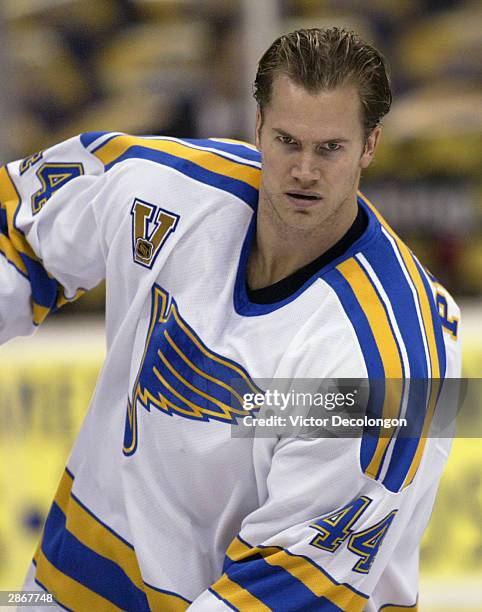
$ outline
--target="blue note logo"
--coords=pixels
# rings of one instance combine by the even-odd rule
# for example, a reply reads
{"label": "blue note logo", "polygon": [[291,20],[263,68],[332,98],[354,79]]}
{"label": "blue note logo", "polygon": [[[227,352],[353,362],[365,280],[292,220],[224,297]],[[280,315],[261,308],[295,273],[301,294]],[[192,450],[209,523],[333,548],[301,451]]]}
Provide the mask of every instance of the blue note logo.
{"label": "blue note logo", "polygon": [[151,314],[143,356],[136,380],[127,404],[123,451],[126,456],[135,453],[138,444],[137,409],[142,407],[149,412],[154,408],[170,416],[178,416],[201,422],[220,421],[229,424],[236,424],[239,417],[247,416],[258,409],[245,410],[242,397],[247,393],[262,393],[261,389],[254,383],[248,373],[240,364],[209,349],[194,330],[181,315],[175,300],[158,285],[153,284]]}

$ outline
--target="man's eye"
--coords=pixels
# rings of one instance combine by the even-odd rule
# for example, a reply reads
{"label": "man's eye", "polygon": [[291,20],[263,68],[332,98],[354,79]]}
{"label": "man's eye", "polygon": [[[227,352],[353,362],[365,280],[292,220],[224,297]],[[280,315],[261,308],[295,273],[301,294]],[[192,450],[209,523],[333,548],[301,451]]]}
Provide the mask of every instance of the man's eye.
{"label": "man's eye", "polygon": [[277,137],[278,141],[282,143],[283,144],[289,145],[293,145],[296,144],[296,141],[292,138],[288,136],[285,136],[281,135]]}
{"label": "man's eye", "polygon": [[332,152],[337,151],[341,148],[341,145],[335,142],[328,142],[330,143],[326,143],[323,147],[324,150]]}

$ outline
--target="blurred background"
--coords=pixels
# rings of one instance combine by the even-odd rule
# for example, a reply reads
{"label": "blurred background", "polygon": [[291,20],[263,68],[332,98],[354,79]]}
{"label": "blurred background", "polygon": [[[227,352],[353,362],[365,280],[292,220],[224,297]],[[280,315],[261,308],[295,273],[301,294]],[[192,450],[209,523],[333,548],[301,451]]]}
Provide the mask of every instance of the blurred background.
{"label": "blurred background", "polygon": [[[0,163],[21,158],[80,132],[97,130],[193,137],[230,137],[253,141],[255,105],[251,95],[257,60],[277,35],[301,27],[341,26],[354,30],[381,49],[391,65],[394,105],[385,122],[382,143],[374,162],[362,180],[362,188],[409,245],[461,304],[464,321],[464,374],[479,379],[482,373],[482,189],[480,174],[482,155],[482,90],[479,79],[482,56],[482,10],[479,0],[192,0],[0,0]],[[105,289],[101,286],[50,318],[34,339],[12,341],[0,350],[0,478],[0,590],[19,587],[37,541],[44,517],[91,395],[104,352],[102,315]],[[419,611],[482,610],[482,451],[479,439],[457,439],[422,549],[422,577]]]}

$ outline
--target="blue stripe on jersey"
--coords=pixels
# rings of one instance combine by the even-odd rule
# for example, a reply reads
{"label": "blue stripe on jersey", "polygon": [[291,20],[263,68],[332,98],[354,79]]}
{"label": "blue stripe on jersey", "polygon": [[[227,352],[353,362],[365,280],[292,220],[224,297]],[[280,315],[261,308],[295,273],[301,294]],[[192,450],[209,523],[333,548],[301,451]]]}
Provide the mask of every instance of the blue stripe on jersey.
{"label": "blue stripe on jersey", "polygon": [[220,151],[233,154],[246,159],[247,160],[255,162],[261,162],[261,154],[256,150],[254,150],[246,146],[241,142],[237,143],[227,142],[222,142],[211,139],[184,139],[183,137],[182,141],[190,144],[218,149]]}
{"label": "blue stripe on jersey", "polygon": [[[398,438],[395,444],[390,464],[383,481],[384,485],[391,490],[399,490],[405,481],[420,443],[420,437],[423,431],[428,405],[428,396],[432,382],[425,377],[425,379],[419,378],[411,381],[411,391],[407,413],[409,425],[410,437]],[[445,346],[443,340],[443,336],[438,314],[432,292],[427,280],[416,259],[414,258],[416,264],[424,285],[431,311],[432,319],[434,323],[434,333],[440,367],[440,378],[444,378],[446,363]]]}
{"label": "blue stripe on jersey", "polygon": [[229,578],[273,610],[282,610],[287,612],[301,610],[313,610],[331,612],[340,612],[340,608],[325,598],[317,596],[300,581],[283,568],[267,563],[262,557],[255,560],[251,557],[247,563],[234,563],[227,567],[226,573]]}
{"label": "blue stripe on jersey", "polygon": [[410,378],[404,385],[408,394],[405,416],[408,422],[408,431],[404,432],[404,437],[398,437],[394,444],[389,466],[382,481],[385,487],[392,491],[398,491],[403,484],[418,446],[418,439],[421,434],[428,405],[428,395],[429,385],[428,378],[427,356],[422,334],[421,323],[416,307],[415,297],[401,268],[393,247],[388,238],[382,234],[380,237],[381,247],[365,250],[364,255],[379,279],[390,302],[406,352],[409,364]]}
{"label": "blue stripe on jersey", "polygon": [[124,153],[105,167],[106,171],[122,161],[133,158],[146,159],[170,167],[187,176],[197,181],[214,187],[235,195],[255,210],[258,202],[258,190],[243,181],[233,178],[205,169],[189,160],[160,151],[158,151],[137,145],[131,147]]}
{"label": "blue stripe on jersey", "polygon": [[90,132],[87,132],[80,135],[80,140],[83,146],[86,148],[96,140],[102,136],[109,133],[108,131],[94,131]]}
{"label": "blue stripe on jersey", "polygon": [[[368,379],[373,380],[375,384],[370,386],[370,392],[367,410],[367,416],[375,418],[382,417],[385,389],[385,372],[378,348],[367,318],[350,286],[339,271],[335,269],[324,276],[323,280],[329,284],[336,293],[346,313],[352,324],[362,351],[367,371]],[[366,426],[364,430],[360,453],[361,469],[365,472],[374,454],[380,432],[380,426]]]}
{"label": "blue stripe on jersey", "polygon": [[42,550],[49,562],[61,572],[121,608],[127,610],[150,611],[146,595],[133,584],[118,565],[94,552],[79,541],[66,529],[66,517],[58,505],[54,502],[49,513],[45,526]]}
{"label": "blue stripe on jersey", "polygon": [[425,350],[421,326],[424,323],[419,320],[414,295],[402,270],[398,259],[388,238],[381,234],[375,249],[367,249],[363,254],[375,272],[389,300],[403,341],[406,349],[409,365],[411,378],[417,378],[426,379],[428,375],[427,358]]}
{"label": "blue stripe on jersey", "polygon": [[0,207],[0,233],[1,233],[8,237],[9,235],[7,213],[5,209]]}
{"label": "blue stripe on jersey", "polygon": [[[399,491],[403,484],[411,467],[413,460],[419,444],[419,437],[398,437],[395,443],[389,466],[385,476],[382,481],[384,486],[391,491]],[[422,431],[425,413],[421,411],[422,418],[420,424],[417,418],[417,423]]]}
{"label": "blue stripe on jersey", "polygon": [[33,260],[23,253],[19,254],[27,270],[28,276],[31,286],[32,297],[35,303],[39,305],[51,309],[55,311],[59,285],[57,281],[49,276],[43,267],[39,262]]}

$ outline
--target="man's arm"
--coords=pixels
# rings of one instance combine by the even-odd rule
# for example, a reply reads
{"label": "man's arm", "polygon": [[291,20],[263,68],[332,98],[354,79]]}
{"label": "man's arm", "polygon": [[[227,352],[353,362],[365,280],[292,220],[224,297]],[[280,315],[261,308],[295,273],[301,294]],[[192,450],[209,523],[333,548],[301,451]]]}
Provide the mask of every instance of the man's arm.
{"label": "man's arm", "polygon": [[[274,448],[267,478],[267,493],[259,508],[245,518],[238,535],[227,548],[222,576],[193,602],[189,609],[197,612],[234,609],[249,612],[253,610],[377,610],[388,603],[409,607],[415,604],[418,587],[418,551],[421,537],[429,519],[437,487],[450,447],[450,439],[431,437],[427,429],[433,421],[433,401],[443,389],[443,379],[418,379],[402,385],[400,380],[385,385],[384,397],[375,396],[374,400],[394,407],[394,415],[405,398],[407,414],[417,414],[408,438],[395,431],[385,438],[364,431],[359,438],[281,439]],[[345,342],[324,347],[329,362],[336,363],[336,369],[324,375],[329,378],[353,378],[361,375],[353,345]],[[444,334],[447,367],[443,375],[447,377],[460,377],[460,342]],[[319,360],[309,351],[299,355],[297,373],[302,372],[314,378]],[[317,321],[306,331],[303,346],[316,331]],[[254,439],[255,449],[263,441]]]}
{"label": "man's arm", "polygon": [[99,225],[101,203],[100,194],[106,179],[103,164],[86,148],[94,136],[76,137],[22,160],[10,163],[0,169],[0,343],[18,335],[29,335],[44,320],[50,311],[54,311],[68,301],[76,299],[84,290],[94,287],[104,276],[105,262]]}
{"label": "man's arm", "polygon": [[[410,527],[418,530],[427,513],[416,516],[413,511],[426,492],[422,477],[417,477],[412,486],[398,493],[387,491],[381,483],[362,475],[356,465],[356,440],[296,440],[281,441],[275,453],[268,478],[269,496],[265,503],[244,520],[240,532],[227,549],[222,576],[191,605],[192,610],[238,609],[243,610],[363,610],[403,535]],[[432,466],[442,464],[441,457]]]}

